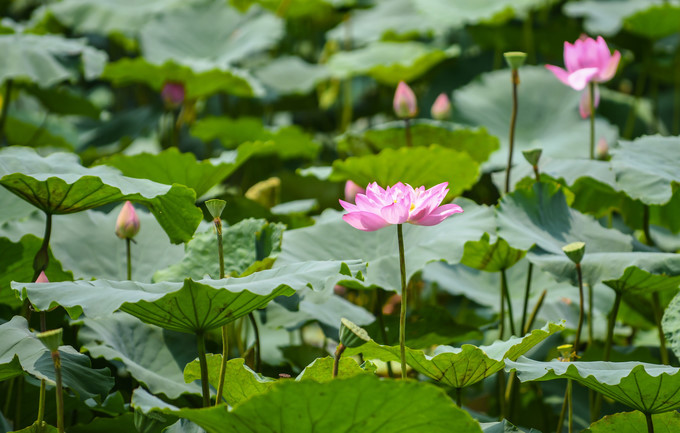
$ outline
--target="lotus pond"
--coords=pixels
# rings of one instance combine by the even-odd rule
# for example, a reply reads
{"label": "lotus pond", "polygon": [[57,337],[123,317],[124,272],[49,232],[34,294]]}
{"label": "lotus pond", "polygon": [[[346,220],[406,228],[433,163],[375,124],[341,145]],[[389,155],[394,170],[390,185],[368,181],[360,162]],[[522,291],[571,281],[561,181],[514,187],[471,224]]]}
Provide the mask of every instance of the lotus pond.
{"label": "lotus pond", "polygon": [[15,0],[0,5],[0,432],[337,433],[680,432],[680,0],[147,0]]}

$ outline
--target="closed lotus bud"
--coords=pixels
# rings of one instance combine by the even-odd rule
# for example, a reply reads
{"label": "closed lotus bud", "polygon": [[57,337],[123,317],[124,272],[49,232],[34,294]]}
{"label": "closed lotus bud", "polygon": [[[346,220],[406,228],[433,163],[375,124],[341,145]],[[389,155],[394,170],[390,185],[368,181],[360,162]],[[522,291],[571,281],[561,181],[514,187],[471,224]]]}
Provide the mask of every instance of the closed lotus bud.
{"label": "closed lotus bud", "polygon": [[35,282],[38,283],[49,283],[49,281],[44,272],[42,270]]}
{"label": "closed lotus bud", "polygon": [[365,194],[366,190],[354,182],[350,180],[348,180],[345,185],[344,191],[345,201],[354,202],[355,198],[358,193]]}
{"label": "closed lotus bud", "polygon": [[606,139],[601,137],[597,144],[596,149],[596,154],[598,159],[606,159],[608,155],[609,147]]}
{"label": "closed lotus bud", "polygon": [[185,98],[185,89],[183,83],[171,82],[166,82],[161,91],[161,96],[164,102],[167,106],[171,108],[175,108],[181,105]]}
{"label": "closed lotus bud", "polygon": [[340,336],[340,343],[346,347],[352,348],[360,346],[371,340],[368,334],[363,328],[344,318],[341,319]]}
{"label": "closed lotus bud", "polygon": [[434,119],[439,120],[446,120],[450,118],[451,112],[451,104],[449,99],[445,93],[441,93],[437,98],[432,106],[431,110],[431,114]]}
{"label": "closed lotus bud", "polygon": [[118,237],[124,239],[132,239],[138,232],[140,228],[140,221],[131,202],[130,201],[126,201],[117,218],[115,232]]}
{"label": "closed lotus bud", "polygon": [[393,106],[396,116],[400,118],[411,118],[416,116],[418,110],[417,107],[417,101],[414,93],[410,87],[404,82],[400,81],[396,90],[393,101]]}

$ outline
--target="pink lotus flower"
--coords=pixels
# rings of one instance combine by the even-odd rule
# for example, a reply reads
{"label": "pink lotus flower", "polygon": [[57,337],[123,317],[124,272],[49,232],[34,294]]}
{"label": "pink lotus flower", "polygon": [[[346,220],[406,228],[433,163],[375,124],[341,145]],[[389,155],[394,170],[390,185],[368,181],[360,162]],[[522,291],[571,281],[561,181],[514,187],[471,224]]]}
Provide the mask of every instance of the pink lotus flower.
{"label": "pink lotus flower", "polygon": [[130,201],[126,201],[117,218],[115,233],[119,238],[128,239],[132,239],[138,232],[140,228],[140,221],[133,206]]}
{"label": "pink lotus flower", "polygon": [[450,117],[451,113],[451,104],[449,99],[445,93],[441,93],[436,99],[431,109],[431,114],[434,119],[441,120],[446,120]]}
{"label": "pink lotus flower", "polygon": [[351,180],[347,180],[345,185],[344,194],[345,200],[349,202],[354,202],[355,198],[358,193],[365,194],[366,190]]}
{"label": "pink lotus flower", "polygon": [[161,91],[161,96],[164,101],[166,105],[172,108],[176,108],[183,103],[185,96],[185,88],[182,83],[174,82],[166,82],[163,87]]}
{"label": "pink lotus flower", "polygon": [[455,204],[440,205],[448,192],[447,181],[426,190],[424,186],[415,189],[409,185],[400,182],[391,187],[384,189],[374,182],[368,185],[366,193],[356,195],[356,205],[340,200],[339,201],[343,208],[349,212],[342,216],[344,220],[353,227],[365,231],[375,231],[389,225],[408,223],[417,225],[430,226],[438,224],[451,215],[463,212],[462,208]]}
{"label": "pink lotus flower", "polygon": [[411,118],[416,116],[418,109],[415,95],[411,88],[404,82],[400,81],[395,92],[393,103],[393,107],[396,115],[400,118]]}
{"label": "pink lotus flower", "polygon": [[553,65],[546,65],[546,68],[554,73],[559,80],[576,90],[583,90],[589,82],[599,83],[608,81],[613,77],[616,72],[621,56],[619,51],[615,51],[612,56],[607,45],[602,37],[598,36],[597,41],[590,38],[576,40],[573,45],[567,42],[564,45],[564,59],[566,70]]}
{"label": "pink lotus flower", "polygon": [[49,283],[49,281],[44,272],[42,270],[35,282],[38,283]]}

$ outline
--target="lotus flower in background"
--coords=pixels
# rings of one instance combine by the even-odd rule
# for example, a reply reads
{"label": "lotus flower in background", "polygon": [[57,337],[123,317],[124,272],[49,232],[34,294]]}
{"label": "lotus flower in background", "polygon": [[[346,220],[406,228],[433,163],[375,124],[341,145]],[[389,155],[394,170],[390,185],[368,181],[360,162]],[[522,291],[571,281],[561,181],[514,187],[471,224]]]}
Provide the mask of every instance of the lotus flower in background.
{"label": "lotus flower in background", "polygon": [[418,110],[416,97],[412,90],[404,81],[400,81],[395,92],[393,103],[394,112],[398,118],[411,118],[416,116]]}
{"label": "lotus flower in background", "polygon": [[431,114],[434,119],[441,120],[446,120],[450,118],[451,114],[451,104],[449,99],[445,93],[441,93],[436,99],[432,106],[431,110]]}
{"label": "lotus flower in background", "polygon": [[166,82],[163,87],[161,91],[161,96],[163,100],[168,107],[175,108],[182,104],[185,98],[185,88],[182,83],[172,82]]}
{"label": "lotus flower in background", "polygon": [[365,194],[366,190],[351,180],[347,180],[345,185],[344,192],[344,197],[347,202],[354,202],[355,198],[358,193]]}
{"label": "lotus flower in background", "polygon": [[115,232],[118,237],[124,239],[132,239],[138,232],[140,228],[140,221],[133,206],[130,201],[126,201],[117,218]]}
{"label": "lotus flower in background", "polygon": [[35,282],[38,283],[49,283],[49,281],[44,272],[45,271],[41,271],[38,277]]}
{"label": "lotus flower in background", "polygon": [[374,231],[390,225],[408,223],[419,225],[430,226],[438,224],[451,215],[463,212],[462,208],[455,204],[440,205],[448,192],[448,183],[445,182],[428,189],[423,186],[415,189],[411,186],[400,182],[384,189],[374,182],[368,185],[365,194],[358,193],[355,198],[356,205],[342,200],[338,200],[343,208],[349,212],[342,217],[346,222],[355,228],[365,231]]}

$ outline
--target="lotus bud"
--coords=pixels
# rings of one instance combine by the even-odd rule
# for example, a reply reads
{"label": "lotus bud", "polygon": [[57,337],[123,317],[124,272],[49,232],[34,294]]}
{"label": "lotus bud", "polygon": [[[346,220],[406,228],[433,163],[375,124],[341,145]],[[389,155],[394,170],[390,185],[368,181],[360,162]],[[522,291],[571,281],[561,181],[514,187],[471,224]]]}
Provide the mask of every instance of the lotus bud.
{"label": "lotus bud", "polygon": [[165,104],[170,108],[175,108],[181,105],[185,98],[185,88],[182,83],[174,82],[166,82],[163,87],[161,91],[161,96]]}
{"label": "lotus bud", "polygon": [[418,110],[417,107],[417,101],[415,95],[410,87],[404,82],[400,81],[396,90],[393,101],[393,106],[396,116],[400,118],[411,118],[416,116]]}
{"label": "lotus bud", "polygon": [[601,137],[597,144],[596,149],[596,154],[598,159],[606,159],[608,155],[608,153],[609,147],[606,139]]}
{"label": "lotus bud", "polygon": [[361,346],[362,345],[370,340],[368,333],[362,328],[350,321],[344,318],[341,319],[340,336],[340,343],[346,347],[352,348]]}
{"label": "lotus bud", "polygon": [[434,119],[441,120],[446,120],[450,118],[451,114],[451,104],[449,99],[445,93],[441,93],[436,99],[434,103],[431,108],[431,114]]}
{"label": "lotus bud", "polygon": [[226,201],[217,199],[206,200],[205,204],[213,219],[219,219],[226,205]]}
{"label": "lotus bud", "polygon": [[516,70],[520,68],[524,63],[526,59],[527,53],[514,51],[515,52],[508,52],[504,53],[504,57],[508,65],[511,69]]}
{"label": "lotus bud", "polygon": [[38,283],[49,283],[49,281],[44,272],[42,270],[35,282]]}
{"label": "lotus bud", "polygon": [[63,332],[62,328],[58,328],[60,329],[51,330],[40,333],[36,335],[36,336],[50,352],[56,352],[62,343],[62,338]]}
{"label": "lotus bud", "polygon": [[354,202],[355,198],[358,193],[365,194],[366,190],[354,182],[350,180],[348,180],[345,185],[344,191],[345,201]]}
{"label": "lotus bud", "polygon": [[580,264],[585,252],[585,242],[574,242],[567,245],[562,248],[563,251],[572,262],[576,264]]}
{"label": "lotus bud", "polygon": [[132,239],[138,232],[140,228],[140,221],[131,202],[130,201],[126,201],[117,218],[115,232],[118,237],[124,239]]}

